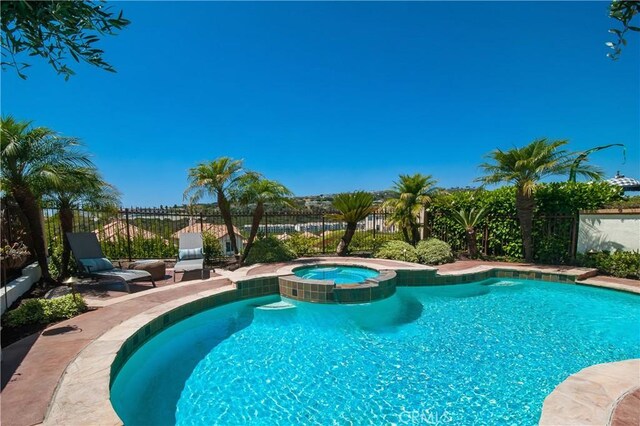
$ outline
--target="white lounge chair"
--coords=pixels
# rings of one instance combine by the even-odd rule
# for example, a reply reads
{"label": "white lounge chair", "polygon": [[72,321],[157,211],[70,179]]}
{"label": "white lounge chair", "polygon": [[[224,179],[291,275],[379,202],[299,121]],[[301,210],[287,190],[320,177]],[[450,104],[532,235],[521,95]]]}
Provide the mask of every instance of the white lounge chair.
{"label": "white lounge chair", "polygon": [[201,272],[201,279],[204,279],[204,247],[202,235],[201,233],[182,233],[179,237],[179,249],[177,261],[175,265],[173,277],[175,282],[176,272],[183,272],[183,273],[200,270]]}

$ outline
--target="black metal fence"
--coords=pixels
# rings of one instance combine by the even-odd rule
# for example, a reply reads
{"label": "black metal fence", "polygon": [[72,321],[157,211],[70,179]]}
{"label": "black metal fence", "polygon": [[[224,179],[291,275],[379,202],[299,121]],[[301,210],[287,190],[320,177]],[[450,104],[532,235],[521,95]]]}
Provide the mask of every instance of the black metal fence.
{"label": "black metal fence", "polygon": [[[100,211],[85,209],[73,209],[73,232],[96,232],[106,256],[114,259],[173,258],[177,255],[178,235],[182,232],[203,232],[205,243],[210,245],[215,257],[231,256],[230,241],[220,212],[189,212],[183,209],[161,208],[128,208],[116,211]],[[300,255],[326,254],[334,252],[347,224],[334,219],[331,211],[288,210],[284,211],[269,211],[264,214],[259,227],[259,236],[273,236],[286,242]],[[400,239],[401,235],[386,223],[388,212],[381,210],[372,214],[359,224],[350,247],[352,252],[372,252],[389,239]],[[43,212],[46,235],[50,248],[61,244],[63,238],[58,209],[45,208]],[[252,217],[252,211],[235,211],[233,215],[233,223],[239,236],[239,246],[243,245],[250,232]]]}
{"label": "black metal fence", "polygon": [[[179,232],[203,232],[207,257],[211,262],[232,255],[224,222],[218,210],[193,212],[183,208],[129,208],[118,210],[99,211],[88,209],[73,209],[73,232],[96,232],[106,256],[113,259],[176,258]],[[301,210],[267,211],[260,222],[259,236],[270,235],[285,241],[300,256],[333,253],[346,227],[345,223],[334,219],[331,211],[305,209]],[[534,221],[534,243],[537,260],[542,263],[565,264],[575,261],[578,233],[577,214],[536,217]],[[476,232],[478,250],[488,256],[513,256],[521,251],[521,240],[516,217],[488,218]],[[352,253],[373,252],[386,241],[403,239],[401,233],[388,224],[389,212],[380,209],[359,223],[350,247]],[[441,239],[449,243],[456,252],[467,251],[467,245],[464,230],[442,215],[429,215],[426,219],[424,235]],[[62,240],[59,211],[53,208],[44,208],[43,213],[45,231],[50,251],[61,250]],[[2,222],[3,240],[13,236],[28,243],[29,233],[20,232],[20,215],[18,209],[8,209],[6,205],[2,209]],[[238,246],[243,246],[249,234],[252,218],[252,210],[233,211],[233,222],[240,237]]]}
{"label": "black metal fence", "polygon": [[[537,261],[552,264],[564,264],[573,263],[576,259],[578,236],[578,213],[574,215],[545,215],[534,218],[533,231],[533,240]],[[515,251],[519,252],[521,257],[522,243],[517,217],[490,217],[476,229],[477,248],[480,253],[489,256],[502,256],[509,255]],[[442,214],[428,216],[425,225],[425,236],[437,238],[449,243],[455,252],[463,252],[468,250],[465,230],[459,225],[453,223],[449,220],[443,220]]]}

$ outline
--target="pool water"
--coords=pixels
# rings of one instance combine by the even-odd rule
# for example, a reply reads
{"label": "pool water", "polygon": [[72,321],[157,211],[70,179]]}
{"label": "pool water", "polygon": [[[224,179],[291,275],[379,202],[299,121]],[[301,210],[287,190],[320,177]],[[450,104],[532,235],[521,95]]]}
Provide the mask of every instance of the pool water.
{"label": "pool water", "polygon": [[286,300],[296,308],[264,310],[256,307],[280,301],[280,297],[272,296],[238,302],[203,312],[166,329],[138,350],[125,364],[112,385],[111,401],[125,425],[235,425],[249,423],[261,425],[392,424],[468,424],[537,425],[544,399],[566,376],[593,364],[640,357],[640,297],[608,290],[572,285],[509,279],[452,286],[398,288],[395,295],[385,300],[363,305],[320,305]]}
{"label": "pool water", "polygon": [[370,268],[347,266],[312,266],[310,267],[304,267],[294,270],[294,274],[299,277],[304,279],[327,280],[332,281],[338,284],[361,283],[365,281],[369,278],[373,278],[378,276],[379,272]]}

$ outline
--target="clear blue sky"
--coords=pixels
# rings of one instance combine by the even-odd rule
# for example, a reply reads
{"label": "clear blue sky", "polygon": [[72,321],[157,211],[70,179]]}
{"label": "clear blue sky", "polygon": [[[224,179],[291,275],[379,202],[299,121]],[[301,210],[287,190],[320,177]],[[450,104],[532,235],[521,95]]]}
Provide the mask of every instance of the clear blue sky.
{"label": "clear blue sky", "polygon": [[84,65],[75,65],[77,74],[67,82],[36,58],[26,81],[20,80],[12,70],[2,72],[2,112],[82,139],[105,177],[124,193],[123,204],[145,206],[181,203],[188,167],[223,155],[244,159],[247,166],[283,183],[299,195],[388,188],[399,173],[431,173],[443,187],[472,185],[483,155],[493,149],[522,145],[538,137],[570,139],[570,149],[577,150],[620,141],[629,147],[625,165],[620,150],[613,149],[595,154],[591,159],[611,176],[617,170],[640,179],[640,36],[632,34],[619,62],[606,59],[608,30],[617,24],[607,17],[607,2],[335,3],[291,3],[125,2],[110,4],[133,22],[128,29],[101,42],[107,60],[119,70],[115,75]]}

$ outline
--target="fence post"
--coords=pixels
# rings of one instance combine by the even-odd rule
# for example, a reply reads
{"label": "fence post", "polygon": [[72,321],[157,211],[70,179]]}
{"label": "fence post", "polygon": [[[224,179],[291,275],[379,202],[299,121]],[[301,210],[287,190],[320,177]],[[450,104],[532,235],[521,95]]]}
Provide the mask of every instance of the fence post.
{"label": "fence post", "polygon": [[325,254],[326,252],[326,245],[325,236],[326,238],[325,231],[325,216],[323,212],[322,217],[322,253]]}
{"label": "fence post", "polygon": [[483,234],[483,241],[484,255],[488,255],[488,246],[489,230],[488,225],[485,225],[484,231]]}
{"label": "fence post", "polygon": [[267,213],[265,210],[264,214],[265,230],[265,236],[268,237],[269,233],[268,228],[268,224]]}
{"label": "fence post", "polygon": [[129,261],[132,261],[131,242],[130,232],[129,213],[129,209],[125,207],[125,219],[126,227],[127,241],[127,245],[128,257]]}
{"label": "fence post", "polygon": [[571,232],[572,230],[571,243],[572,243],[571,248],[571,263],[575,262],[577,253],[577,242],[579,222],[579,213],[572,218]]}
{"label": "fence post", "polygon": [[373,238],[375,241],[376,235],[376,223],[377,211],[374,211],[373,214]]}
{"label": "fence post", "polygon": [[[12,231],[12,223],[10,214],[9,210],[9,206],[5,204],[4,209],[5,222],[7,227],[7,243],[9,244],[13,244]],[[6,279],[5,282],[6,284]]]}
{"label": "fence post", "polygon": [[203,227],[203,215],[202,210],[199,214],[200,223],[201,233],[204,232]]}

